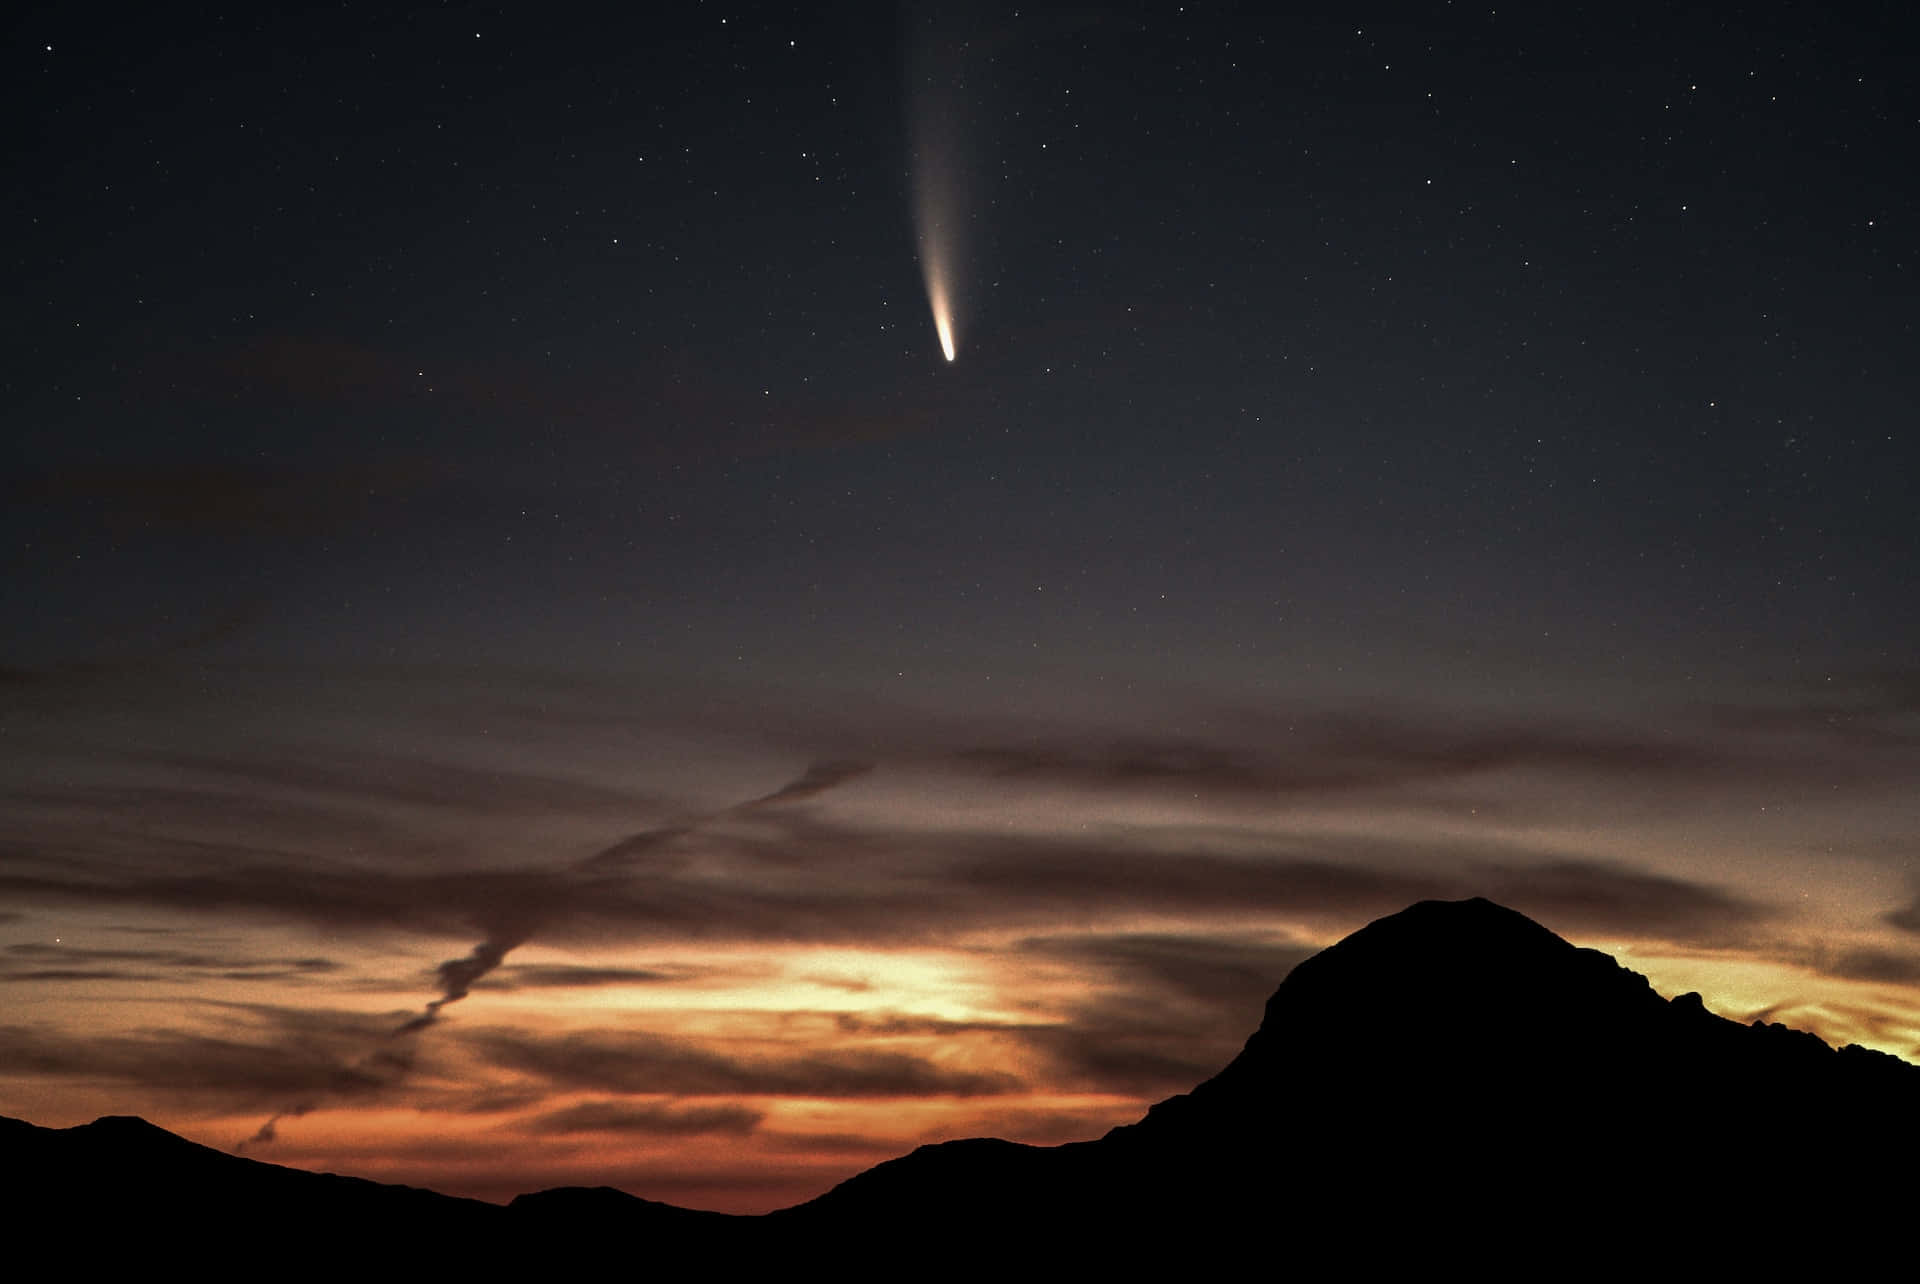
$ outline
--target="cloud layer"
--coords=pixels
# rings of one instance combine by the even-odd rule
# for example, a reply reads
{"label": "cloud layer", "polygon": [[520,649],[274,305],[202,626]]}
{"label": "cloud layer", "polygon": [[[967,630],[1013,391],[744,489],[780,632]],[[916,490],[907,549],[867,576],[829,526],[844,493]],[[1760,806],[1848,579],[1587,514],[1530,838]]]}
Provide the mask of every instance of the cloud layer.
{"label": "cloud layer", "polygon": [[[126,1108],[321,1164],[303,1145],[321,1111],[340,1158],[374,1172],[373,1133],[347,1144],[357,1118],[391,1138],[380,1172],[428,1179],[449,1135],[488,1137],[513,1171],[589,1181],[618,1172],[771,1200],[738,1166],[759,1164],[794,1198],[920,1140],[988,1131],[1050,1142],[1101,1131],[1224,1065],[1256,1023],[1265,997],[1294,964],[1341,933],[1417,899],[1490,895],[1577,939],[1630,943],[1649,955],[1786,969],[1767,1011],[1895,1048],[1920,1041],[1919,907],[1906,900],[1822,908],[1780,894],[1784,871],[1810,867],[1804,833],[1739,827],[1791,783],[1869,816],[1915,755],[1899,710],[1707,710],[1651,726],[1544,718],[1447,722],[1422,712],[1230,718],[1213,739],[879,723],[816,754],[785,746],[804,719],[759,736],[687,722],[673,768],[591,769],[544,751],[585,737],[630,755],[620,722],[588,704],[517,715],[534,701],[508,692],[492,714],[435,708],[420,742],[352,753],[320,740],[222,746],[199,732],[66,769],[68,726],[27,720],[6,792],[10,828],[0,839],[0,995],[10,996],[0,1075],[25,1114]],[[508,1194],[503,1177],[476,1174],[466,1189]],[[511,731],[512,755],[470,738]],[[448,1119],[432,1137],[398,1120]],[[1710,848],[1660,840],[1707,830]]]}

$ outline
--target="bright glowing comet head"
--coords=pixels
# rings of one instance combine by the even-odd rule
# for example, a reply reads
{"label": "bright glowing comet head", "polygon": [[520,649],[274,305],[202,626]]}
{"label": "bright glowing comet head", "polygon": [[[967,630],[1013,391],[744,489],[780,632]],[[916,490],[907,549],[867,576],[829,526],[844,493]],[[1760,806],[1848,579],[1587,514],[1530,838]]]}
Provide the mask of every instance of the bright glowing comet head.
{"label": "bright glowing comet head", "polygon": [[953,362],[956,356],[956,345],[952,317],[943,293],[930,289],[930,296],[935,326],[944,356],[949,363]]}

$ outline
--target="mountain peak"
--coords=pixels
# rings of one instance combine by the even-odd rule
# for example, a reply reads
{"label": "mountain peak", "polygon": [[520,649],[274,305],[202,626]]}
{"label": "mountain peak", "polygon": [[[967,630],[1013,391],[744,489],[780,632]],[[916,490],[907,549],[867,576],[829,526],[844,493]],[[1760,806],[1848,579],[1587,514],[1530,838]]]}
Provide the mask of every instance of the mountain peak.
{"label": "mountain peak", "polygon": [[137,1138],[179,1140],[176,1135],[139,1116],[131,1115],[105,1115],[79,1127],[91,1133],[124,1139]]}
{"label": "mountain peak", "polygon": [[1482,897],[1456,901],[1427,900],[1371,923],[1298,965],[1270,998],[1256,1044],[1276,1025],[1284,1029],[1310,1022],[1323,1036],[1337,1032],[1359,1039],[1364,1029],[1384,1024],[1424,1028],[1511,1025],[1524,1009],[1534,1018],[1577,1007],[1590,1018],[1596,1011],[1659,1001],[1647,982],[1600,952],[1576,947],[1525,915]]}
{"label": "mountain peak", "polygon": [[1493,1111],[1501,1101],[1525,1102],[1587,1082],[1609,1097],[1611,1076],[1630,1073],[1670,1022],[1666,1004],[1645,979],[1597,951],[1576,947],[1520,912],[1479,897],[1457,901],[1424,901],[1375,921],[1296,966],[1270,998],[1261,1023],[1233,1063],[1189,1094],[1158,1104],[1137,1127],[1149,1135],[1173,1130],[1208,1136],[1283,1128],[1297,1133],[1300,1100],[1340,1098],[1365,1108],[1354,1127],[1375,1133],[1413,1126],[1414,1120]]}
{"label": "mountain peak", "polygon": [[1577,948],[1525,915],[1481,896],[1457,901],[1424,900],[1366,925],[1300,966],[1319,969],[1350,968],[1378,963],[1397,968],[1411,965],[1459,967],[1486,963],[1507,968],[1525,959],[1562,960]]}

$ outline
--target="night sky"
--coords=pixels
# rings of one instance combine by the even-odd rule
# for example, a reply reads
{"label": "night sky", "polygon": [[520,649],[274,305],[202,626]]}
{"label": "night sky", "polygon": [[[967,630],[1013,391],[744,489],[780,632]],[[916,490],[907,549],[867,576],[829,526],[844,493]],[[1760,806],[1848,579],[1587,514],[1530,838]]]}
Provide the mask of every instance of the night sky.
{"label": "night sky", "polygon": [[1228,1061],[1293,962],[1419,897],[1490,895],[1742,1021],[1758,1015],[1920,1059],[1920,637],[1915,208],[1920,109],[1904,5],[1594,6],[546,5],[13,7],[5,19],[0,506],[0,1112],[56,1126],[127,1112],[250,1156],[494,1197],[566,1182],[739,1211],[785,1205],[925,1140],[986,1133],[1048,1143],[1100,1134]]}

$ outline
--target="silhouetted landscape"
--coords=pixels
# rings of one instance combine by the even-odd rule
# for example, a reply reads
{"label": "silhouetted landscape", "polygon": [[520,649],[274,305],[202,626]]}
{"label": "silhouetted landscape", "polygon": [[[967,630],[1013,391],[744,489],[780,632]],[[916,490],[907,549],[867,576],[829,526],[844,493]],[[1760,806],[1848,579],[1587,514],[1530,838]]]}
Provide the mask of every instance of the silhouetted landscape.
{"label": "silhouetted landscape", "polygon": [[87,1260],[126,1254],[161,1260],[372,1264],[427,1257],[464,1264],[559,1263],[574,1252],[632,1254],[637,1267],[702,1263],[719,1270],[822,1256],[856,1273],[1050,1257],[1117,1266],[1255,1250],[1276,1265],[1454,1266],[1573,1275],[1598,1266],[1758,1263],[1787,1256],[1863,1260],[1897,1247],[1908,1211],[1920,1066],[1760,1021],[1746,1027],[1708,1012],[1696,993],[1663,1000],[1643,977],[1488,900],[1424,901],[1368,926],[1299,965],[1276,990],[1244,1051],[1216,1076],[1097,1140],[1046,1148],[982,1138],[928,1146],[870,1169],[809,1202],[755,1218],[683,1209],[606,1189],[549,1189],[502,1206],[257,1162],[191,1143],[135,1117],[110,1117],[62,1131],[2,1120],[8,1205],[19,1243],[60,1228],[96,1227],[71,1245]]}

